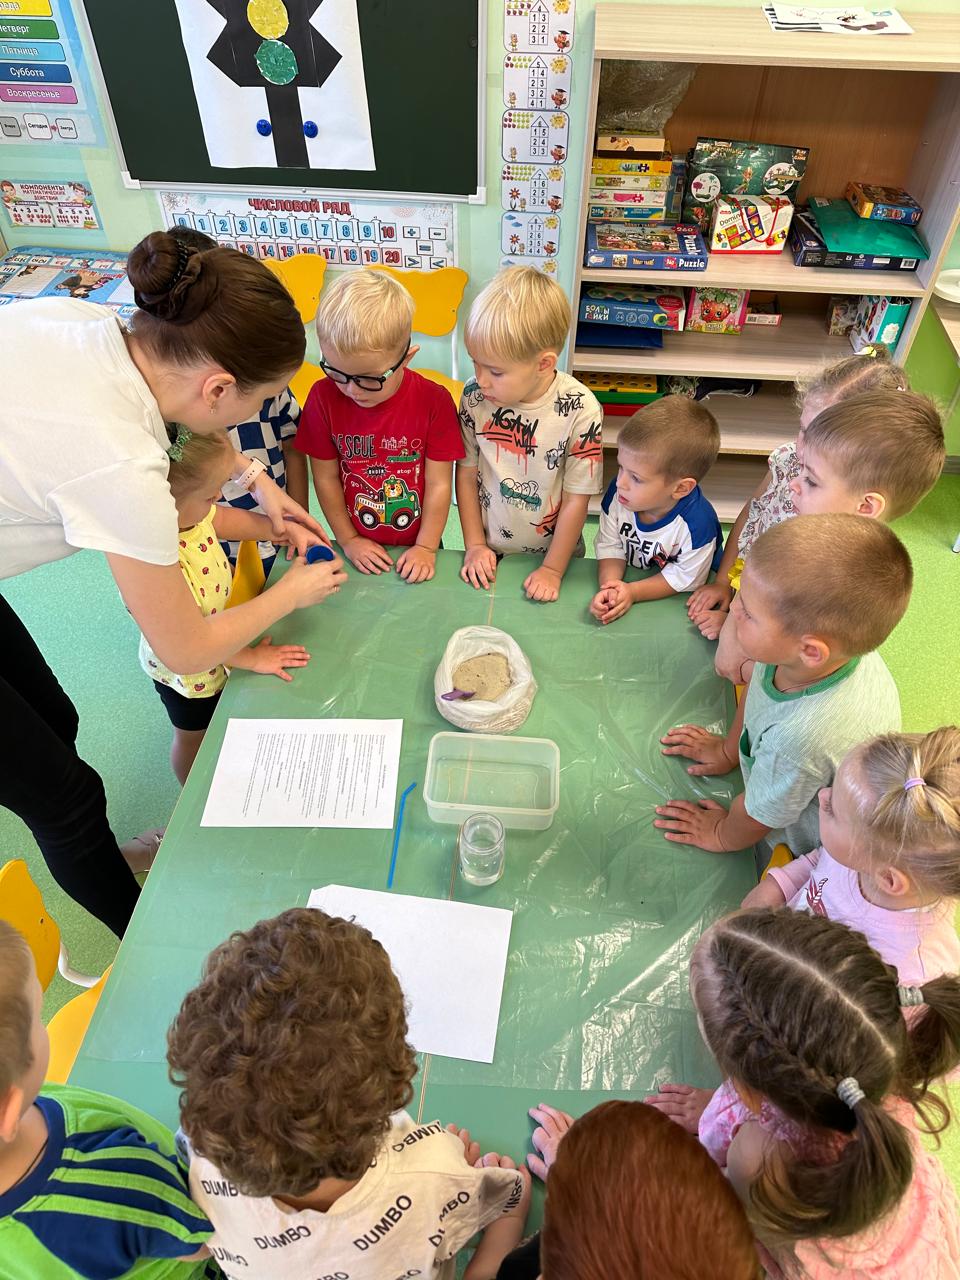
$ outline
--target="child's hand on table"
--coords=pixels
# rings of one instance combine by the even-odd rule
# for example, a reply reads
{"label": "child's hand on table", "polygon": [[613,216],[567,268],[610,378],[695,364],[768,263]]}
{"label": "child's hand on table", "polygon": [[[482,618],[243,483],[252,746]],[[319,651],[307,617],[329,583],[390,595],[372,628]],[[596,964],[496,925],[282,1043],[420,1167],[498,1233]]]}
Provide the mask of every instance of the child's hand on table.
{"label": "child's hand on table", "polygon": [[668,828],[664,833],[665,838],[671,842],[688,844],[710,852],[727,852],[728,848],[721,839],[717,829],[728,815],[728,811],[724,806],[709,798],[704,798],[697,801],[671,800],[655,808],[656,814],[661,816],[652,823],[657,828]]}
{"label": "child's hand on table", "polygon": [[614,580],[605,584],[594,596],[589,607],[591,614],[604,625],[626,615],[634,602],[625,583],[619,580]]}
{"label": "child's hand on table", "polygon": [[465,551],[464,560],[460,573],[461,579],[479,589],[487,589],[494,581],[496,576],[497,562],[495,553],[484,543],[468,547]]}
{"label": "child's hand on table", "polygon": [[538,602],[549,602],[556,601],[559,597],[562,580],[562,575],[546,566],[542,566],[529,574],[522,585],[528,599]]}
{"label": "child's hand on table", "polygon": [[671,729],[659,740],[665,745],[661,754],[684,756],[699,762],[687,768],[688,775],[697,776],[713,776],[725,774],[736,768],[740,761],[731,759],[726,748],[726,740],[723,736],[714,734],[699,726],[686,724]]}
{"label": "child's hand on table", "polygon": [[270,636],[265,636],[259,643],[250,647],[251,661],[247,669],[256,673],[276,676],[288,682],[292,680],[286,669],[305,667],[310,659],[310,655],[303,646],[286,644],[274,646]]}
{"label": "child's hand on table", "polygon": [[546,1181],[550,1168],[555,1161],[559,1144],[574,1122],[573,1117],[542,1102],[536,1107],[530,1109],[528,1114],[539,1123],[532,1135],[531,1141],[538,1155],[531,1154],[527,1156],[527,1167],[542,1181]]}
{"label": "child's hand on table", "polygon": [[399,557],[396,563],[396,569],[401,578],[410,583],[416,583],[428,581],[435,576],[436,551],[416,544],[405,549]]}
{"label": "child's hand on table", "polygon": [[454,1124],[448,1124],[445,1129],[461,1139],[464,1149],[465,1159],[469,1165],[474,1166],[478,1165],[481,1153],[479,1143],[472,1140],[468,1129],[460,1129]]}
{"label": "child's hand on table", "polygon": [[644,1103],[656,1108],[682,1128],[696,1136],[698,1132],[700,1118],[713,1096],[714,1090],[701,1089],[683,1084],[666,1083],[660,1087],[659,1092],[643,1099]]}
{"label": "child's hand on table", "polygon": [[699,622],[707,612],[718,611],[726,612],[733,597],[733,591],[729,584],[719,581],[708,584],[703,584],[690,593],[687,609],[688,615],[694,622]]}
{"label": "child's hand on table", "polygon": [[727,610],[716,609],[704,614],[698,619],[693,619],[703,637],[709,640],[716,641],[729,614]]}
{"label": "child's hand on table", "polygon": [[377,575],[393,570],[393,561],[385,547],[360,535],[356,535],[348,540],[342,547],[344,554],[361,573]]}
{"label": "child's hand on table", "polygon": [[786,901],[785,895],[782,889],[775,879],[769,874],[746,895],[741,904],[742,909],[764,908],[768,907],[777,908],[784,906]]}

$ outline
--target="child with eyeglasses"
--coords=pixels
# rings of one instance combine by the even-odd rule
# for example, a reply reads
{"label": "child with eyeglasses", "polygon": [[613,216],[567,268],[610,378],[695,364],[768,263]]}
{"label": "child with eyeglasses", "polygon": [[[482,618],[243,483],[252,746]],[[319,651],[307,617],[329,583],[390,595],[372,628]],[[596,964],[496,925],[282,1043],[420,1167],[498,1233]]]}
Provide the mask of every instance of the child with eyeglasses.
{"label": "child with eyeglasses", "polygon": [[[436,555],[452,501],[452,463],[464,456],[456,408],[448,391],[407,367],[419,348],[411,343],[414,302],[408,291],[386,272],[365,269],[348,272],[323,292],[315,321],[325,377],[312,387],[303,409],[294,447],[308,455],[319,503],[342,552],[361,573],[378,575],[395,569],[406,582],[419,583],[434,577]],[[401,547],[395,566],[387,547]]]}

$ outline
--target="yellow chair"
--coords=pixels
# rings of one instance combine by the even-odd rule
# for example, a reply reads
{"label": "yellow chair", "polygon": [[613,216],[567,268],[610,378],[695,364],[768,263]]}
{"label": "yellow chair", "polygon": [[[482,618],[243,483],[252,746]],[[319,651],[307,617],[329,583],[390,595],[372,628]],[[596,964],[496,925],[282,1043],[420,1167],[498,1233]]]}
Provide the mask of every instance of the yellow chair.
{"label": "yellow chair", "polygon": [[251,540],[243,540],[240,545],[230,590],[230,596],[226,607],[229,608],[246,603],[258,596],[265,585],[265,577],[262,560],[257,543]]}
{"label": "yellow chair", "polygon": [[414,332],[433,337],[451,335],[451,377],[437,370],[417,368],[421,375],[447,388],[458,407],[464,384],[458,377],[459,370],[457,320],[459,310],[469,276],[459,267],[445,267],[430,271],[402,270],[376,264],[370,269],[385,272],[400,282],[411,294],[415,303],[413,326]]}
{"label": "yellow chair", "polygon": [[47,1079],[54,1083],[66,1083],[110,970],[99,977],[83,975],[72,969],[57,924],[48,914],[39,891],[24,861],[18,859],[7,862],[0,870],[0,917],[17,929],[26,939],[34,958],[41,987],[46,990],[58,969],[65,980],[88,989],[60,1009],[48,1025],[51,1051]]}
{"label": "yellow chair", "polygon": [[[304,324],[309,325],[315,318],[327,266],[326,258],[318,254],[298,254],[286,259],[265,259],[263,264],[278,277],[291,295]],[[322,370],[310,361],[305,361],[298,372],[290,381],[290,388],[298,403],[302,406],[313,385],[324,376]]]}
{"label": "yellow chair", "polygon": [[781,843],[775,847],[765,868],[760,878],[765,879],[772,868],[781,867],[787,865],[795,859],[789,847]]}

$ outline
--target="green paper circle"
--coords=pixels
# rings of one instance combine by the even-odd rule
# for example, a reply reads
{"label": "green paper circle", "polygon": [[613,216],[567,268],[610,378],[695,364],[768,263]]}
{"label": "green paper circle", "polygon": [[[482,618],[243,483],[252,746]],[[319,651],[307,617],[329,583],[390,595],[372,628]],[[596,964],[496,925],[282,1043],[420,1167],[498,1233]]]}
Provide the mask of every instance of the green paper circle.
{"label": "green paper circle", "polygon": [[297,76],[299,70],[296,57],[292,49],[279,40],[264,40],[257,51],[256,56],[257,65],[264,78],[272,84],[283,85],[290,84]]}

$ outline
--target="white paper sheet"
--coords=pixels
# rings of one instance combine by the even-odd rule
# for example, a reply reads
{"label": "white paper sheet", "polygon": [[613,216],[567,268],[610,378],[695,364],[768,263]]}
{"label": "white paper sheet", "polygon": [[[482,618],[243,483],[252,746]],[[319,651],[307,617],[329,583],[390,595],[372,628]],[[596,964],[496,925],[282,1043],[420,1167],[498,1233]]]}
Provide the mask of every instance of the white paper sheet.
{"label": "white paper sheet", "polygon": [[[238,85],[211,61],[208,55],[224,31],[225,19],[217,9],[224,3],[246,11],[246,0],[218,0],[217,6],[208,0],[175,0],[210,163],[216,167],[278,167],[274,135],[263,136],[258,130],[258,122],[270,119],[265,82],[261,85]],[[302,121],[317,128],[316,136],[304,136],[309,169],[373,170],[375,165],[357,13],[357,0],[320,0],[309,23],[342,57],[320,88],[297,83],[296,93]],[[309,75],[309,68],[304,68],[303,80]]]}
{"label": "white paper sheet", "polygon": [[416,1051],[488,1063],[493,1062],[512,918],[512,911],[444,900],[414,897],[329,884],[312,892],[307,905],[342,918],[353,919],[369,930],[387,951],[409,1005],[409,1038]]}
{"label": "white paper sheet", "polygon": [[392,828],[403,720],[329,719],[230,719],[209,791],[201,825],[228,827],[285,827]]}

